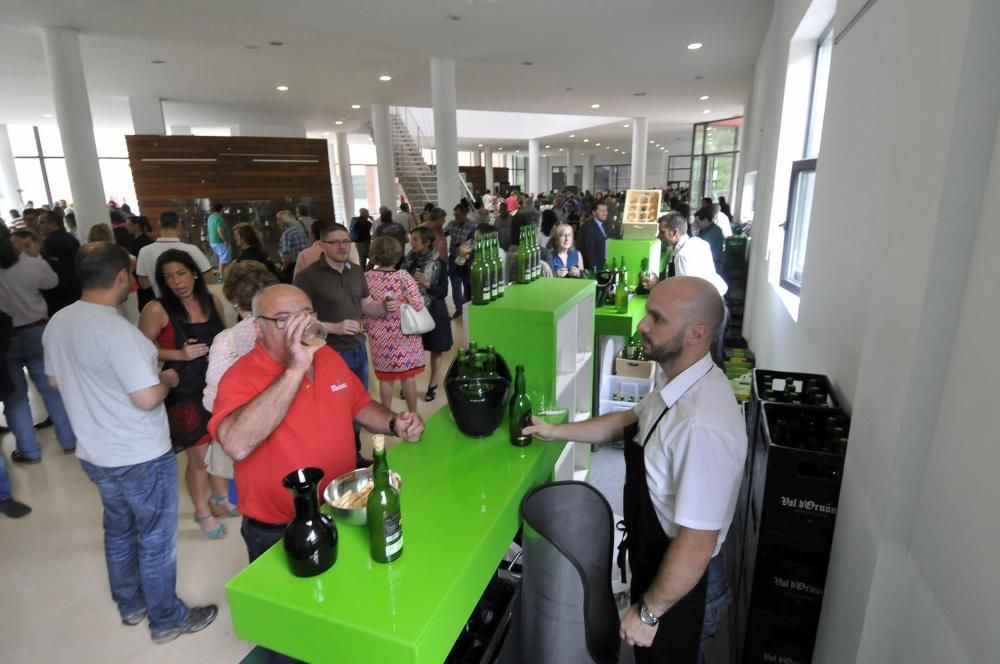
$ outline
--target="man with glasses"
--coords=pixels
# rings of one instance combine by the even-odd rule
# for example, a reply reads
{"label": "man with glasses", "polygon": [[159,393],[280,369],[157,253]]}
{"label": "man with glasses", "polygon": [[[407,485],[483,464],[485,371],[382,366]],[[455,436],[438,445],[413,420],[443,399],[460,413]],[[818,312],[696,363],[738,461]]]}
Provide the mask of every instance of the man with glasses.
{"label": "man with glasses", "polygon": [[[332,349],[337,351],[367,391],[369,380],[368,358],[361,321],[362,315],[381,316],[395,311],[399,305],[393,301],[376,302],[370,296],[363,269],[349,261],[351,243],[348,230],[342,224],[332,224],[323,231],[320,240],[323,250],[323,256],[294,278],[294,284],[305,292],[315,307],[317,317],[324,325],[328,333],[327,343]],[[356,439],[357,448],[360,452],[360,437]]]}
{"label": "man with glasses", "polygon": [[316,319],[308,294],[293,286],[279,284],[267,288],[255,295],[252,307],[258,339],[254,349],[235,363],[220,381],[209,430],[234,460],[234,476],[244,518],[241,530],[251,562],[282,538],[287,523],[293,518],[295,512],[281,481],[284,476],[300,467],[318,467],[324,471],[324,484],[355,468],[355,457],[351,450],[352,422],[373,432],[395,435],[410,441],[419,441],[424,425],[418,414],[406,412],[396,414],[371,399],[365,387],[338,355],[325,347],[304,345],[302,332]]}

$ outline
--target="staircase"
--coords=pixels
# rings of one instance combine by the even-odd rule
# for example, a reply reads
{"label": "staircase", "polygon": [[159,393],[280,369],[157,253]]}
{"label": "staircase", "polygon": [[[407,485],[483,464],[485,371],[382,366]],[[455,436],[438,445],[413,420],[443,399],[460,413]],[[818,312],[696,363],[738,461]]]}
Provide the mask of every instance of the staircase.
{"label": "staircase", "polygon": [[395,173],[398,180],[398,191],[409,201],[412,213],[417,214],[427,202],[439,206],[437,198],[437,184],[435,172],[425,161],[422,156],[419,141],[413,137],[402,117],[397,112],[390,112],[390,120]]}

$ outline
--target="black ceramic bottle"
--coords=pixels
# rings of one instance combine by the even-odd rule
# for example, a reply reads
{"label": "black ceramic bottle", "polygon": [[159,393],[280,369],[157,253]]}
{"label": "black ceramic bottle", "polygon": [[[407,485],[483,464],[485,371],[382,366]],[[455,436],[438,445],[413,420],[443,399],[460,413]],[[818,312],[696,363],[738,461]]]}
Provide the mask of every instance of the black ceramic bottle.
{"label": "black ceramic bottle", "polygon": [[283,479],[283,486],[292,492],[296,517],[287,526],[284,536],[284,547],[289,566],[294,575],[302,577],[314,576],[327,570],[336,562],[337,552],[337,531],[332,519],[318,509],[318,486],[324,474],[320,468],[303,468],[292,472]]}

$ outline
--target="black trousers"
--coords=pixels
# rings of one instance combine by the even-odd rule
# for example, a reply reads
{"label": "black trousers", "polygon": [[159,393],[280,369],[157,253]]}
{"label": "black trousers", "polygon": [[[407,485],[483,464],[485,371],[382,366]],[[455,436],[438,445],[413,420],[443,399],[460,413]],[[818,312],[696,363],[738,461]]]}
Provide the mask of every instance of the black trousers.
{"label": "black trousers", "polygon": [[[281,540],[284,534],[285,524],[277,525],[263,524],[244,516],[242,520],[241,533],[247,548],[249,560],[252,563],[272,546]],[[265,648],[260,647],[270,664],[298,664],[298,660]]]}

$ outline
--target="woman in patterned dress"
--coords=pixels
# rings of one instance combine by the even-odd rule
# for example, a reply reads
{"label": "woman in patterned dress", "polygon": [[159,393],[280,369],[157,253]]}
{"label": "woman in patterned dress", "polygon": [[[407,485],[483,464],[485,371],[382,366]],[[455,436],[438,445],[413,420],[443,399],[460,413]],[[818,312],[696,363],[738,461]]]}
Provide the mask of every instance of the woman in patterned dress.
{"label": "woman in patterned dress", "polygon": [[[367,329],[371,348],[371,357],[375,373],[380,382],[379,391],[381,403],[387,408],[391,407],[396,381],[401,381],[404,398],[409,412],[417,412],[417,397],[415,376],[422,372],[425,365],[422,339],[420,335],[403,335],[400,326],[400,313],[396,311],[379,317],[364,316],[363,321]],[[370,249],[370,259],[374,267],[365,274],[371,298],[376,301],[382,301],[387,297],[401,303],[405,302],[418,311],[425,306],[416,281],[406,271],[394,269],[402,257],[402,247],[396,239],[389,236],[381,236],[373,240]]]}

